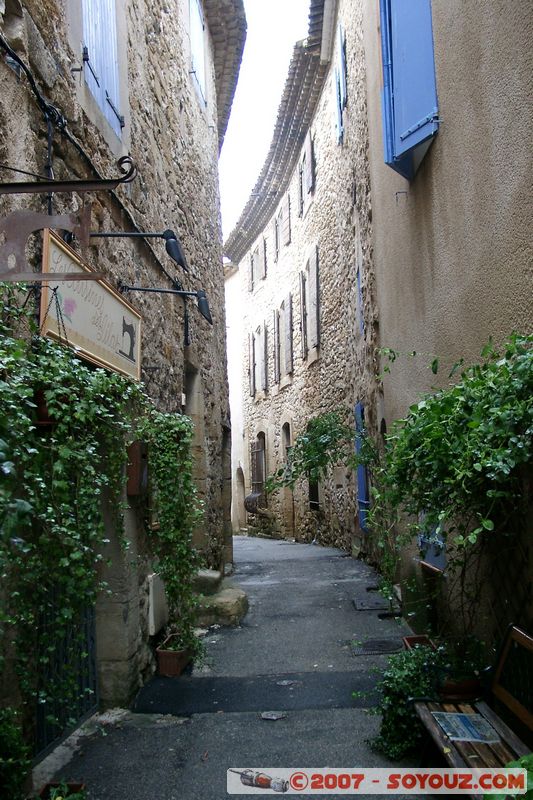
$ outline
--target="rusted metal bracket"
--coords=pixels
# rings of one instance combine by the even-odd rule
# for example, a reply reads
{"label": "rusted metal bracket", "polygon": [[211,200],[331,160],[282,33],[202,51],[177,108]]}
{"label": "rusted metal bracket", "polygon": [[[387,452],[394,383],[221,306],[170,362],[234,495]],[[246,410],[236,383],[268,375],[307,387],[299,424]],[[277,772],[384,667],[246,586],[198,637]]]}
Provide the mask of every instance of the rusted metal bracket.
{"label": "rusted metal bracket", "polygon": [[12,282],[25,281],[41,282],[45,281],[84,280],[97,280],[104,277],[103,273],[82,272],[76,273],[37,273],[30,271],[21,271],[21,266],[27,267],[25,256],[25,246],[30,233],[47,228],[72,231],[83,248],[88,245],[91,216],[91,205],[87,204],[78,218],[75,214],[65,215],[51,215],[30,211],[16,211],[0,220],[0,240],[4,240],[0,247],[0,280]]}
{"label": "rusted metal bracket", "polygon": [[32,182],[17,182],[0,184],[0,194],[18,194],[27,193],[34,194],[67,193],[73,192],[82,193],[94,191],[109,190],[115,189],[119,184],[128,183],[134,180],[137,174],[137,168],[130,156],[122,156],[117,163],[122,176],[114,179],[80,180],[59,181],[47,180]]}

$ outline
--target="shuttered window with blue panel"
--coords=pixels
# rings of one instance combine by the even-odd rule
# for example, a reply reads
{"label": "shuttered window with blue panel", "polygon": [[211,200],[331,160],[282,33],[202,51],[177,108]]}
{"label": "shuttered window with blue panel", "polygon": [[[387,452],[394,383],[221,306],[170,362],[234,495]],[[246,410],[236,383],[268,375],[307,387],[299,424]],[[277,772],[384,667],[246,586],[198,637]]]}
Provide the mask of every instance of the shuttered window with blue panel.
{"label": "shuttered window with blue panel", "polygon": [[438,130],[439,125],[432,26],[431,0],[380,0],[383,74],[382,107],[385,162],[408,180],[412,180]]}
{"label": "shuttered window with blue panel", "polygon": [[[360,527],[364,532],[368,532],[367,519],[367,515],[370,504],[369,500],[368,479],[367,470],[364,464],[357,465],[357,493],[358,515]],[[362,403],[358,402],[354,408],[356,429],[355,446],[356,454],[360,456],[365,431],[364,408]]]}
{"label": "shuttered window with blue panel", "polygon": [[83,0],[83,56],[85,81],[100,109],[116,134],[120,137],[125,122],[120,110],[120,102],[117,33],[115,0]]}

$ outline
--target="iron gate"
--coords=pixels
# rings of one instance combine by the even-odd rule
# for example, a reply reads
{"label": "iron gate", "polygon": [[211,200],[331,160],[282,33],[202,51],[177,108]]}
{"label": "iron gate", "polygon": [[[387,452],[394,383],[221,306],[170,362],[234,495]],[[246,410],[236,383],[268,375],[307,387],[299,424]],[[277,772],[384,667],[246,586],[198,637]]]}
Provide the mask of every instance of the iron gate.
{"label": "iron gate", "polygon": [[58,634],[51,628],[47,613],[41,615],[38,635],[37,676],[38,699],[36,713],[35,754],[41,756],[81,722],[96,711],[98,705],[96,659],[95,611],[92,606],[85,609],[78,619],[73,621]]}

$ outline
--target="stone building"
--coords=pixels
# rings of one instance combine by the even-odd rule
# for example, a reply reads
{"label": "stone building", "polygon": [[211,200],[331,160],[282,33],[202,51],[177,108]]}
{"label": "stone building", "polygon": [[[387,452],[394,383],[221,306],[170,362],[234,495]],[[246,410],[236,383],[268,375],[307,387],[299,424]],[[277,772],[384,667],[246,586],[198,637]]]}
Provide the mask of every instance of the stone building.
{"label": "stone building", "polygon": [[244,339],[241,347],[244,367],[243,447],[239,457],[240,435],[234,418],[234,507],[241,504],[243,493],[248,496],[248,508],[255,511],[249,522],[286,537],[352,547],[359,545],[366,498],[364,480],[360,481],[361,519],[354,513],[356,490],[354,475],[339,466],[330,482],[297,484],[294,493],[287,489],[264,499],[264,480],[284,461],[295,437],[304,432],[309,419],[321,412],[346,409],[351,415],[358,404],[373,425],[378,401],[374,362],[377,330],[373,301],[372,246],[364,58],[362,43],[362,9],[358,3],[311,0],[308,37],[295,46],[267,159],[244,211],[225,245],[225,253],[238,269],[228,280],[228,293],[235,294],[235,282],[240,281]]}
{"label": "stone building", "polygon": [[[356,427],[364,425],[377,442],[425,391],[447,383],[451,366],[460,360],[475,364],[490,336],[498,345],[514,331],[532,332],[531,276],[530,127],[531,60],[529,42],[533,22],[528,4],[481,3],[459,8],[457,3],[425,0],[341,0],[327,4],[311,0],[309,37],[296,45],[280,107],[270,152],[251,196],[224,250],[239,270],[227,279],[230,293],[239,280],[244,311],[242,464],[233,457],[233,478],[241,468],[250,510],[262,495],[264,478],[286,459],[288,448],[315,414],[343,406],[356,410]],[[370,499],[368,476],[361,467],[354,479],[336,470],[331,482],[272,496],[247,521],[279,535],[334,543],[368,552],[373,548],[365,529],[365,508]],[[510,617],[532,612],[528,588],[533,571],[531,548],[525,547],[525,557],[519,556],[521,593],[490,573],[486,579],[494,589],[493,616],[501,630]],[[400,355],[386,373],[379,348],[390,348]],[[419,552],[406,553],[405,566],[420,577]],[[436,357],[441,367],[436,377],[428,367]]]}
{"label": "stone building", "polygon": [[[205,290],[213,324],[199,312],[194,300],[168,294],[131,292],[127,298],[142,317],[141,377],[158,410],[189,414],[195,422],[195,476],[206,514],[195,541],[216,567],[231,557],[229,466],[230,462],[230,428],[227,384],[222,246],[217,162],[228,121],[245,39],[246,24],[242,0],[178,0],[144,3],[121,0],[75,0],[71,2],[20,0],[0,0],[1,85],[0,114],[2,181],[28,180],[5,167],[64,180],[94,180],[119,174],[116,161],[129,154],[138,170],[134,181],[111,191],[54,194],[51,207],[45,195],[10,194],[1,196],[1,216],[20,209],[54,213],[80,213],[83,198],[92,200],[90,232],[175,232],[188,266],[187,272],[167,257],[163,238],[92,238],[83,258],[116,288],[122,284],[164,289]],[[113,540],[109,546],[113,560],[108,579],[112,594],[101,599],[96,611],[96,651],[100,703],[104,706],[125,704],[152,668],[148,618],[154,599],[150,565],[143,556],[141,528],[134,506],[126,512],[127,553]],[[32,267],[39,269],[41,247],[36,238],[27,255]]]}

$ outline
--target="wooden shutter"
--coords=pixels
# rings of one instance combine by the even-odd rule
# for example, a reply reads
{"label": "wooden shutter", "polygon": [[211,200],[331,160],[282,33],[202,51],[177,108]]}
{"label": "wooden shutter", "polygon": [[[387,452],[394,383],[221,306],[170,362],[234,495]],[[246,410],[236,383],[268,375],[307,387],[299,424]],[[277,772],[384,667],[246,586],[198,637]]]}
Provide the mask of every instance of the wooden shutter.
{"label": "wooden shutter", "polygon": [[292,324],[292,296],[290,293],[284,301],[283,316],[284,314],[283,325],[284,347],[284,361],[283,368],[284,374],[292,374],[293,370],[293,347]]}
{"label": "wooden shutter", "polygon": [[308,263],[308,348],[311,349],[319,346],[320,323],[319,290],[318,259],[318,247],[315,247]]}
{"label": "wooden shutter", "polygon": [[83,0],[83,44],[84,48],[85,80],[100,109],[115,132],[119,137],[124,126],[124,119],[120,112],[119,74],[115,0]]}
{"label": "wooden shutter", "polygon": [[310,131],[308,131],[305,141],[305,157],[304,164],[303,187],[304,192],[308,194],[313,191],[315,178],[314,173],[313,150],[313,145]]}
{"label": "wooden shutter", "polygon": [[307,309],[306,286],[306,275],[302,271],[300,274],[300,307],[301,347],[301,352],[302,358],[306,358],[308,349],[307,344]]}
{"label": "wooden shutter", "polygon": [[255,371],[256,367],[255,358],[255,337],[253,333],[248,335],[249,363],[249,388],[250,396],[254,397],[256,392],[255,377]]}
{"label": "wooden shutter", "polygon": [[278,311],[274,309],[273,316],[273,355],[274,377],[274,383],[279,384],[281,375],[280,352],[280,315]]}
{"label": "wooden shutter", "polygon": [[248,291],[252,293],[254,286],[254,271],[253,254],[250,254],[248,262]]}
{"label": "wooden shutter", "polygon": [[263,238],[258,246],[258,266],[257,273],[258,277],[262,279],[266,278],[266,239]]}
{"label": "wooden shutter", "polygon": [[268,373],[267,335],[266,325],[262,324],[257,330],[255,338],[256,338],[256,352],[255,352],[257,368],[257,381],[261,390],[266,392],[268,381],[267,379]]}
{"label": "wooden shutter", "polygon": [[298,214],[300,217],[303,215],[304,205],[304,184],[306,180],[305,175],[306,172],[305,155],[299,167],[298,174]]}
{"label": "wooden shutter", "polygon": [[273,251],[273,259],[276,264],[278,258],[279,244],[279,240],[278,227],[277,216],[272,221],[271,229],[272,233]]}
{"label": "wooden shutter", "polygon": [[288,192],[284,199],[282,211],[283,213],[282,228],[281,235],[283,244],[286,245],[290,244],[291,238],[290,204],[290,197]]}
{"label": "wooden shutter", "polygon": [[339,82],[339,98],[341,111],[347,105],[347,88],[346,49],[346,43],[345,34],[340,24],[339,23],[337,37],[338,41],[337,45],[338,49],[338,60]]}

